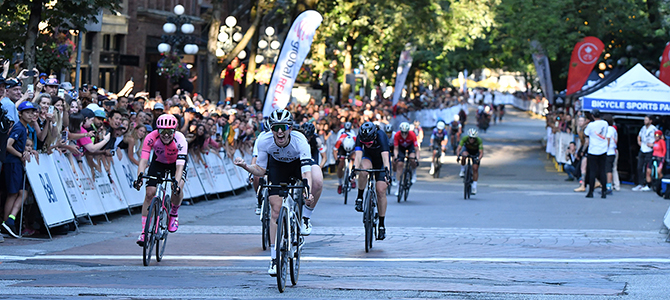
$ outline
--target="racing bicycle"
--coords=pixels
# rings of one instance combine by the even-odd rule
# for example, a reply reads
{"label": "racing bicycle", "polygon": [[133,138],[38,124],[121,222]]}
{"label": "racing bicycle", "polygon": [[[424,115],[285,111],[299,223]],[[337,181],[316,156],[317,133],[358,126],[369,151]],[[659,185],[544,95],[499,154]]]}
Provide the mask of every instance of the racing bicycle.
{"label": "racing bicycle", "polygon": [[441,160],[442,150],[442,146],[440,145],[433,149],[436,151],[436,154],[433,160],[434,170],[433,177],[435,178],[439,178],[440,176],[440,170],[442,165]]}
{"label": "racing bicycle", "polygon": [[264,188],[275,188],[279,189],[279,196],[282,197],[282,205],[278,216],[275,248],[277,263],[277,269],[276,278],[279,292],[283,293],[286,286],[286,280],[290,271],[290,278],[292,285],[296,285],[298,280],[300,264],[300,258],[304,240],[300,232],[300,223],[302,219],[301,209],[304,201],[304,195],[309,194],[308,185],[306,179],[302,179],[302,181],[295,179],[291,185],[284,183],[277,185],[263,185]]}
{"label": "racing bicycle", "polygon": [[[464,183],[464,199],[469,199],[471,195],[472,191],[473,175],[472,165],[473,161],[477,161],[478,160],[478,156],[469,155],[462,158],[466,160],[465,169],[465,175],[463,179]],[[460,162],[461,156],[459,156],[456,162]]]}
{"label": "racing bicycle", "polygon": [[409,191],[412,185],[411,178],[412,180],[412,169],[409,163],[410,159],[416,161],[416,158],[413,158],[406,156],[403,171],[399,180],[399,183],[397,201],[400,202],[403,200],[406,202],[408,197]]}
{"label": "racing bicycle", "polygon": [[374,172],[387,172],[383,169],[354,169],[352,173],[363,172],[367,172],[368,176],[366,192],[363,202],[363,219],[365,234],[365,248],[366,254],[372,248],[373,242],[377,235],[377,226],[379,218],[376,206],[377,205],[376,182]]}
{"label": "racing bicycle", "polygon": [[165,176],[162,179],[154,176],[146,176],[141,172],[138,177],[140,179],[158,180],[156,196],[151,201],[148,210],[144,231],[145,240],[143,248],[143,262],[144,266],[149,266],[152,253],[155,246],[155,259],[158,263],[162,260],[164,252],[166,248],[168,233],[168,208],[170,203],[170,196],[168,192],[168,183],[172,183],[172,191],[174,191],[177,184],[176,180],[170,176],[170,172],[166,172]]}
{"label": "racing bicycle", "polygon": [[349,168],[349,164],[350,164],[348,156],[343,158],[345,160],[344,175],[344,181],[342,187],[342,192],[344,195],[344,203],[346,206],[348,197],[349,192],[352,188],[351,184],[351,180],[352,176],[351,176]]}

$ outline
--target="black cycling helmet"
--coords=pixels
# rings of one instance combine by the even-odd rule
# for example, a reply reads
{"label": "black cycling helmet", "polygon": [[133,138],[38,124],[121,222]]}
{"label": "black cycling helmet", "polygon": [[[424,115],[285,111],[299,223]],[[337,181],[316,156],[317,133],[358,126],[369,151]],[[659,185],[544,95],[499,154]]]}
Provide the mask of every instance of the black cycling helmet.
{"label": "black cycling helmet", "polygon": [[314,124],[310,122],[306,122],[301,126],[302,130],[302,131],[307,138],[309,139],[315,135],[315,128]]}
{"label": "black cycling helmet", "polygon": [[386,124],[384,127],[385,132],[387,133],[391,133],[393,132],[393,128],[392,124]]}
{"label": "black cycling helmet", "polygon": [[370,142],[375,140],[377,136],[377,132],[378,128],[377,127],[374,123],[370,122],[365,122],[360,128],[358,137],[361,141],[362,142]]}
{"label": "black cycling helmet", "polygon": [[281,109],[279,109],[274,111],[270,114],[269,121],[269,125],[272,126],[276,124],[286,124],[290,125],[293,124],[293,117],[291,113],[287,110]]}
{"label": "black cycling helmet", "polygon": [[344,129],[347,130],[351,130],[352,128],[352,123],[350,122],[346,122],[344,125]]}

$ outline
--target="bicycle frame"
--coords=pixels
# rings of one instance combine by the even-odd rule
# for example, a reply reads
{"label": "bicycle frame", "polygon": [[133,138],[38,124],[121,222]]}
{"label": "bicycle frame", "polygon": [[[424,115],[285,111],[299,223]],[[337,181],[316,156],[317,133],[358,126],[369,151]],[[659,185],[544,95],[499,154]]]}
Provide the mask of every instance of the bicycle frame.
{"label": "bicycle frame", "polygon": [[[147,220],[145,224],[145,243],[143,249],[143,263],[146,267],[150,264],[151,254],[155,245],[156,249],[156,261],[160,263],[166,246],[168,233],[167,226],[168,212],[167,204],[169,197],[167,191],[168,183],[176,184],[176,180],[172,178],[170,172],[166,172],[163,178],[159,178],[154,176],[145,176],[141,172],[139,178],[143,179],[158,180],[157,190],[148,208]],[[163,241],[163,248],[160,247],[160,241]],[[158,198],[159,204],[155,203]]]}
{"label": "bicycle frame", "polygon": [[378,200],[376,192],[376,181],[373,175],[374,172],[384,172],[384,169],[354,169],[354,172],[368,172],[368,177],[366,186],[367,188],[366,197],[364,197],[363,208],[363,219],[365,234],[365,249],[367,253],[372,246],[373,241],[376,236],[376,224],[378,215],[376,209],[377,204],[376,201]]}

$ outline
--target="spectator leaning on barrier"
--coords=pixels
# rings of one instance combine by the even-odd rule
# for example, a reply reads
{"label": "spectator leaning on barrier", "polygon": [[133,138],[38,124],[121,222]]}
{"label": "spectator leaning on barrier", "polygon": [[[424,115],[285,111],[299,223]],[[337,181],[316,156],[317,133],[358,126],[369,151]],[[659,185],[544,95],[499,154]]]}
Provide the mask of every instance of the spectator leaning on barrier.
{"label": "spectator leaning on barrier", "polygon": [[[593,109],[591,114],[594,119],[585,129],[584,133],[587,137],[586,143],[588,146],[588,180],[589,188],[586,197],[588,198],[592,198],[595,185],[595,179],[598,178],[601,183],[606,182],[606,168],[608,141],[606,137],[608,125],[607,122],[601,119],[600,111],[597,109]],[[603,184],[601,198],[606,198],[607,190],[605,185]]]}
{"label": "spectator leaning on barrier", "polygon": [[652,120],[651,116],[645,116],[644,121],[644,126],[640,130],[637,139],[638,145],[640,146],[640,150],[638,156],[638,161],[637,165],[638,177],[637,176],[638,185],[631,190],[636,191],[641,191],[646,183],[645,181],[646,177],[646,167],[652,157],[653,148],[648,145],[653,145],[654,141],[654,132],[658,129],[652,124]]}
{"label": "spectator leaning on barrier", "polygon": [[7,197],[5,202],[3,220],[2,226],[5,232],[16,238],[19,238],[16,221],[16,216],[22,207],[23,195],[25,189],[24,184],[24,164],[29,158],[30,152],[26,151],[27,129],[28,123],[33,120],[33,116],[37,109],[28,100],[19,105],[18,109],[20,117],[19,122],[15,123],[10,133],[6,148],[8,154],[3,165],[6,187]]}

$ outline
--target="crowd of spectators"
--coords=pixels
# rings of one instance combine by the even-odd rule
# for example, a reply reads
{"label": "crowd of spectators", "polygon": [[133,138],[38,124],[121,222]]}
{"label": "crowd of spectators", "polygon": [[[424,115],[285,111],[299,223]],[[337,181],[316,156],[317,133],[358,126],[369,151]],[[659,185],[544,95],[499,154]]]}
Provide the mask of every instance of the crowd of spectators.
{"label": "crowd of spectators", "polygon": [[[137,165],[144,137],[155,129],[155,121],[161,114],[168,113],[175,115],[179,121],[179,129],[187,137],[191,158],[194,163],[207,164],[201,155],[210,152],[231,157],[237,152],[250,153],[256,136],[263,130],[262,100],[255,98],[234,100],[227,91],[227,101],[216,102],[178,89],[170,98],[152,97],[146,92],[133,92],[133,82],[129,81],[122,90],[114,93],[92,85],[84,84],[78,89],[68,82],[60,82],[53,76],[48,76],[35,70],[14,70],[15,77],[9,78],[6,71],[0,79],[0,94],[3,109],[0,113],[0,161],[7,163],[4,150],[8,140],[12,142],[9,129],[25,131],[26,143],[13,142],[9,145],[18,151],[5,152],[8,157],[18,156],[18,163],[11,173],[3,167],[0,186],[4,192],[3,225],[8,224],[4,230],[16,232],[18,224],[13,222],[24,195],[25,190],[13,193],[17,187],[23,190],[23,165],[33,159],[39,159],[39,153],[50,154],[57,150],[84,171],[84,159],[90,169],[89,176],[93,179],[98,176],[108,176],[111,182],[110,169],[114,156],[127,156],[131,162]],[[359,98],[340,104],[333,101],[310,99],[306,104],[290,103],[287,108],[294,113],[297,123],[313,122],[320,139],[325,143],[335,143],[335,133],[347,122],[352,122],[355,128],[367,121],[388,125],[396,115],[409,120],[408,111],[426,108],[447,108],[464,100],[454,90],[442,89],[434,92],[426,90],[413,100],[402,101],[395,106],[377,90],[375,100],[368,97]],[[24,114],[26,123],[22,129],[19,125]],[[32,230],[25,227],[22,234],[30,235]],[[26,181],[26,196],[30,198],[29,185]]]}

